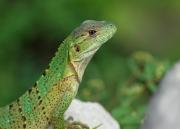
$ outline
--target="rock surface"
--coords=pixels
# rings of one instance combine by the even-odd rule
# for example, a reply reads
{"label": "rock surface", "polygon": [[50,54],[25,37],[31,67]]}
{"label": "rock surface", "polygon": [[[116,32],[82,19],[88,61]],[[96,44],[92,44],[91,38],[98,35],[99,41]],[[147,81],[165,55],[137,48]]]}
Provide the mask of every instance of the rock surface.
{"label": "rock surface", "polygon": [[[91,102],[83,102],[79,100],[75,99],[73,101],[68,109],[65,114],[65,119],[69,118],[67,117],[72,117],[74,121],[79,121],[83,123],[83,124],[87,124],[90,128],[91,129],[101,124],[101,126],[97,128],[100,129],[120,129],[120,127],[117,121],[112,118],[111,116],[100,104]],[[52,129],[51,127],[48,129]]]}
{"label": "rock surface", "polygon": [[145,121],[141,128],[142,129],[180,129],[180,62],[173,67],[173,68],[165,77],[162,82],[161,81],[160,87],[157,92],[152,99],[149,106],[149,111],[146,116]]}

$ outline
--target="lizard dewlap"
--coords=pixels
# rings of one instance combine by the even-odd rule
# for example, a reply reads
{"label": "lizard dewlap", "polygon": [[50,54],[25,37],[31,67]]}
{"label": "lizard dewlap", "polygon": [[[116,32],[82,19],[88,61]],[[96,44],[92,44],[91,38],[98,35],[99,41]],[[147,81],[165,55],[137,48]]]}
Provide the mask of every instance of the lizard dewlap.
{"label": "lizard dewlap", "polygon": [[86,20],[69,35],[60,45],[57,51],[51,61],[48,67],[36,83],[18,99],[10,104],[4,107],[0,108],[0,129],[46,129],[50,124],[56,129],[65,129],[71,126],[71,125],[64,122],[63,115],[78,91],[78,87],[81,81],[86,67],[89,62],[98,49],[108,40],[113,36],[116,31],[116,27],[112,24],[106,21],[102,21]]}

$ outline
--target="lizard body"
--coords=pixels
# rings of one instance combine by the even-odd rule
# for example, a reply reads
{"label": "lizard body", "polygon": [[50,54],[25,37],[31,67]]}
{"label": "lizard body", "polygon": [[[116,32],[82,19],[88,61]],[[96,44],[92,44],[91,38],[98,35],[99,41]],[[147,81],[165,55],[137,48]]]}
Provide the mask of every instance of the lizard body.
{"label": "lizard body", "polygon": [[100,47],[105,42],[112,37],[116,30],[116,28],[113,24],[103,21],[87,20],[74,30],[64,41],[59,47],[58,50],[49,65],[48,69],[46,69],[40,79],[36,82],[32,88],[27,91],[19,98],[15,101],[8,105],[4,107],[0,108],[0,129],[43,129],[47,128],[49,124],[53,125],[55,129],[62,129],[66,128],[64,122],[63,115],[78,91],[78,87],[82,79],[83,74],[86,67],[89,62],[93,56]]}

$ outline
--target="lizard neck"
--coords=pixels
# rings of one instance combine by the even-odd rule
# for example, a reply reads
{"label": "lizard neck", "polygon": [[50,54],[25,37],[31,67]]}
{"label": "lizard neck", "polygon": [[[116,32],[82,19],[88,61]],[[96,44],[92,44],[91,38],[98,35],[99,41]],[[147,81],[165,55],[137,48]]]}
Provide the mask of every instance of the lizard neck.
{"label": "lizard neck", "polygon": [[78,76],[78,74],[73,64],[69,61],[67,65],[66,66],[64,73],[63,78],[67,78],[71,76],[75,76],[76,79],[78,83],[78,85],[81,81]]}
{"label": "lizard neck", "polygon": [[60,46],[58,49],[58,50],[55,54],[55,55],[52,60],[50,64],[49,63],[49,68],[47,70],[46,69],[44,73],[36,83],[37,88],[39,89],[39,93],[42,97],[46,95],[53,85],[57,84],[59,80],[63,78],[64,77],[64,73],[67,65],[68,63],[68,54],[69,44],[68,40],[65,40]]}
{"label": "lizard neck", "polygon": [[84,72],[87,66],[91,59],[92,59],[93,55],[90,56],[82,60],[78,61],[70,61],[71,67],[73,67],[74,70],[76,74],[79,81],[80,83],[82,80],[82,78],[84,74]]}

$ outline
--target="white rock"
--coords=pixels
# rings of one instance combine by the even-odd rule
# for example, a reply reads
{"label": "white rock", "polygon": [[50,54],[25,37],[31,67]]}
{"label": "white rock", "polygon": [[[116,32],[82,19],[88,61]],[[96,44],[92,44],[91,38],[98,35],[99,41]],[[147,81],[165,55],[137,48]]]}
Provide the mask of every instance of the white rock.
{"label": "white rock", "polygon": [[160,85],[160,87],[158,90],[158,91],[152,99],[152,100],[149,106],[149,112],[148,112],[144,123],[141,128],[142,129],[180,129],[180,63],[177,63],[173,68],[165,77]]}
{"label": "white rock", "polygon": [[[73,100],[70,106],[66,112],[65,113],[65,119],[72,117],[74,121],[79,121],[83,123],[88,125],[90,128],[91,129],[101,124],[101,126],[97,128],[100,129],[120,129],[120,127],[117,121],[111,117],[111,116],[100,104],[91,102],[83,102],[79,100],[75,99],[76,100]],[[50,127],[49,129],[51,129]]]}

